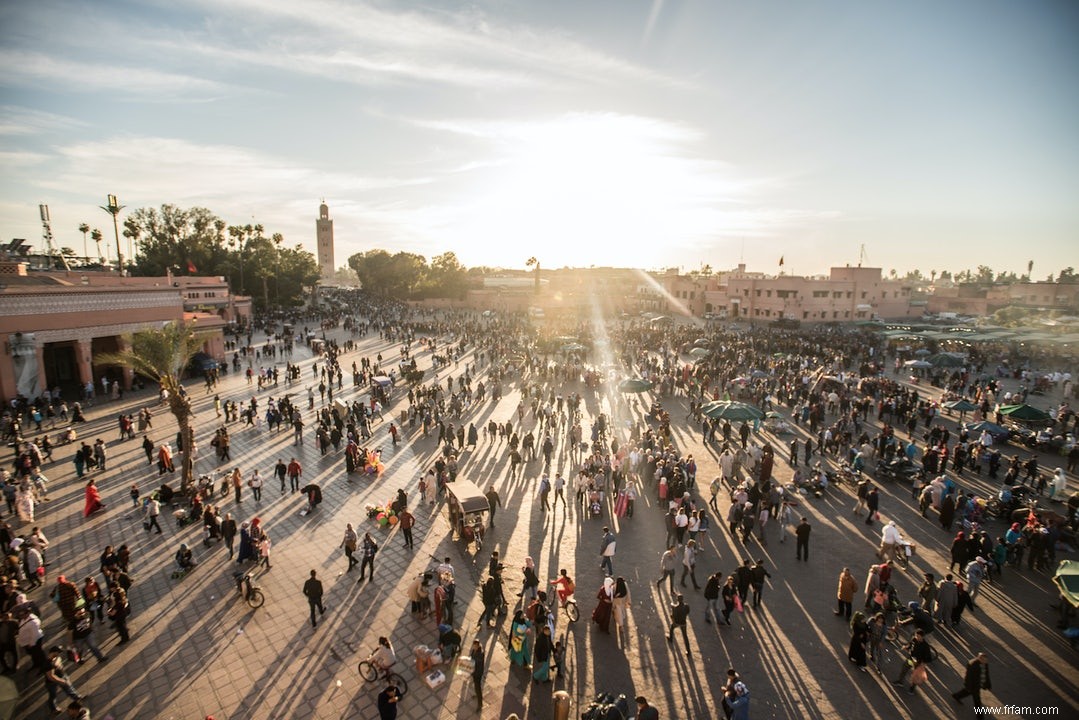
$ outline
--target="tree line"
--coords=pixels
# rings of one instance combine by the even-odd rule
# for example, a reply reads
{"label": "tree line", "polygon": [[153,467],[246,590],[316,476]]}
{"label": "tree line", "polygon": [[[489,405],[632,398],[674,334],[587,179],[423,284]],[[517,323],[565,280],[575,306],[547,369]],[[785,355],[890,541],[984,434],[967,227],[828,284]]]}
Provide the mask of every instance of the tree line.
{"label": "tree line", "polygon": [[445,252],[428,261],[421,255],[402,251],[392,254],[383,249],[375,249],[352,255],[348,260],[348,265],[355,273],[364,289],[374,294],[401,299],[448,298],[461,298],[469,287],[470,276],[483,272],[487,268],[474,268],[470,271],[460,264],[454,252]]}
{"label": "tree line", "polygon": [[298,305],[304,301],[304,289],[313,286],[320,276],[316,258],[299,244],[289,248],[280,232],[267,235],[262,224],[230,225],[206,208],[196,207],[184,209],[168,203],[158,208],[139,208],[130,213],[124,222],[123,236],[131,239],[138,249],[129,269],[132,275],[147,276],[180,275],[225,276],[234,294],[251,296],[257,307]]}

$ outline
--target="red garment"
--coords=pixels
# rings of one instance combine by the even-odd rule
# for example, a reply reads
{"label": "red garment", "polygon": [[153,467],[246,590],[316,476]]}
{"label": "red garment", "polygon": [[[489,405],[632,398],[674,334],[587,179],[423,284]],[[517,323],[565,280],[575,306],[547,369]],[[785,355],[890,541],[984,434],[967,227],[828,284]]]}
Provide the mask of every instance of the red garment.
{"label": "red garment", "polygon": [[99,492],[94,484],[87,484],[85,492],[85,498],[84,517],[88,517],[94,512],[103,506]]}

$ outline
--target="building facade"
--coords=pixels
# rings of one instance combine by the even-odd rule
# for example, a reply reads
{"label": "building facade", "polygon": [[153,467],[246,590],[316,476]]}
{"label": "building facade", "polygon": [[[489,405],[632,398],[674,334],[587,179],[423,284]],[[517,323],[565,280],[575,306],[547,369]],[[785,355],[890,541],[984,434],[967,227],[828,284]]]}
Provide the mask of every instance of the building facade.
{"label": "building facade", "polygon": [[[0,260],[0,341],[4,351],[0,358],[0,397],[5,403],[18,396],[36,398],[43,390],[59,388],[64,398],[71,400],[81,397],[81,390],[91,381],[100,392],[103,376],[127,389],[131,387],[132,371],[97,361],[102,355],[127,349],[127,337],[138,331],[161,327],[164,323],[186,321],[206,332],[202,351],[214,359],[224,360],[223,330],[227,323],[224,314],[235,311],[235,304],[210,312],[204,304],[209,298],[193,298],[192,293],[227,294],[227,283],[221,278],[121,277],[111,273],[75,272],[27,272],[25,261]],[[249,314],[250,298],[244,304]]]}
{"label": "building facade", "polygon": [[912,303],[912,288],[908,282],[883,278],[881,268],[847,267],[832,267],[827,278],[784,276],[761,278],[748,277],[736,272],[728,276],[726,297],[729,317],[746,320],[767,320],[786,319],[807,322],[847,322],[876,319],[904,319],[922,316],[924,308]]}
{"label": "building facade", "polygon": [[320,279],[325,282],[332,280],[335,272],[334,255],[334,240],[333,221],[329,216],[327,204],[323,201],[319,208],[319,216],[316,222],[317,250],[317,256],[320,272]]}

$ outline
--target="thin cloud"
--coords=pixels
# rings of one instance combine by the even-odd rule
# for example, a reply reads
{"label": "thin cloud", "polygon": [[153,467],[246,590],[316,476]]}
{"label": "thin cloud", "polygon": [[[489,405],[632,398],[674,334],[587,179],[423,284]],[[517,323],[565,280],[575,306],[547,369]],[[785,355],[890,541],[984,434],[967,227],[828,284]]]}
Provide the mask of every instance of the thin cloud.
{"label": "thin cloud", "polygon": [[131,95],[157,95],[174,97],[193,95],[223,95],[229,87],[219,82],[194,76],[136,67],[92,63],[84,60],[73,60],[36,52],[0,50],[0,66],[4,66],[6,81],[23,85],[34,85],[40,81],[46,81],[55,86],[63,86],[67,89],[87,93],[108,90]]}
{"label": "thin cloud", "polygon": [[71,117],[18,106],[6,105],[0,107],[0,135],[15,136],[35,135],[58,130],[69,130],[86,126],[86,123]]}
{"label": "thin cloud", "polygon": [[[366,3],[314,0],[300,4],[287,0],[215,0],[203,6],[215,15],[240,17],[252,30],[238,39],[227,22],[231,32],[214,36],[212,32],[178,41],[163,37],[149,41],[157,46],[201,54],[206,57],[230,59],[312,75],[323,75],[360,84],[408,82],[441,84],[481,88],[547,86],[556,87],[568,80],[591,84],[632,83],[685,86],[683,79],[670,77],[593,49],[563,31],[499,24],[473,10],[459,13],[441,13],[385,10]],[[244,44],[244,36],[258,39]]]}

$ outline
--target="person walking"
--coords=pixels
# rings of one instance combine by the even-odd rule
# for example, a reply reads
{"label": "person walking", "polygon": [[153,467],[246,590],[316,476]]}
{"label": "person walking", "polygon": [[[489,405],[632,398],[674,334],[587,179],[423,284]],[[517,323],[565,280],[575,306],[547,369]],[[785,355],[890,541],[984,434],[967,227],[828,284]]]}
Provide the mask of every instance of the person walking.
{"label": "person walking", "polygon": [[234,492],[234,499],[237,504],[242,503],[242,490],[243,484],[242,479],[242,475],[238,467],[232,471],[231,480]]}
{"label": "person walking", "polygon": [[255,501],[260,502],[261,498],[263,483],[262,477],[256,468],[249,479],[248,484],[251,489]]}
{"label": "person walking", "polygon": [[61,709],[56,702],[58,693],[62,691],[75,701],[80,701],[84,699],[74,688],[63,667],[63,660],[64,648],[57,645],[49,648],[48,655],[49,664],[44,674],[44,681],[49,697],[49,705],[54,713],[60,713]]}
{"label": "person walking", "polygon": [[360,566],[360,576],[358,583],[365,579],[366,569],[370,567],[370,580],[374,578],[374,559],[379,547],[368,531],[365,533],[362,546],[362,560]]}
{"label": "person walking", "polygon": [[303,586],[303,593],[306,597],[309,604],[310,612],[310,618],[312,627],[317,627],[317,621],[315,613],[316,607],[319,611],[320,615],[324,615],[325,608],[322,602],[323,592],[323,586],[320,580],[317,579],[317,571],[313,568],[310,572],[310,576]]}
{"label": "person walking", "polygon": [[866,496],[866,505],[868,512],[865,522],[866,525],[872,525],[877,518],[879,506],[879,495],[875,486],[870,486]]}
{"label": "person walking", "polygon": [[753,591],[753,598],[752,607],[757,608],[761,606],[765,578],[772,578],[764,566],[764,559],[758,559],[751,570],[751,577],[750,584]]}
{"label": "person walking", "polygon": [[688,573],[693,582],[694,589],[699,590],[701,589],[695,577],[695,568],[699,551],[695,540],[689,540],[683,552],[682,563],[681,586],[686,588],[686,575]]}
{"label": "person walking", "polygon": [[[556,507],[561,500],[565,512],[567,505],[565,497],[565,487],[566,483],[561,473],[556,473],[553,485],[555,496],[553,503],[553,507]],[[632,516],[631,510],[627,515]]]}
{"label": "person walking", "polygon": [[[932,661],[932,651],[922,629],[916,629],[907,648],[908,657],[904,663],[899,677],[893,681],[893,685],[904,686],[906,678],[911,671]],[[915,695],[915,684],[913,680],[908,689],[908,694]]]}
{"label": "person walking", "polygon": [[289,477],[290,485],[290,492],[294,493],[299,491],[300,487],[300,481],[302,474],[302,467],[295,457],[292,457],[286,469]]}
{"label": "person walking", "polygon": [[974,560],[969,563],[965,569],[969,587],[970,600],[972,608],[975,607],[974,603],[977,597],[981,585],[986,576],[986,570],[987,562],[985,558],[979,555]]}
{"label": "person walking", "polygon": [[485,666],[485,652],[482,645],[478,639],[474,639],[472,645],[470,653],[470,657],[472,661],[472,680],[477,702],[477,711],[482,713],[483,699],[483,682]]}
{"label": "person walking", "polygon": [[623,577],[618,577],[615,581],[615,585],[612,600],[612,613],[616,631],[620,633],[623,640],[627,639],[628,633],[628,615],[631,602],[630,592],[627,583]]}
{"label": "person walking", "polygon": [[346,571],[349,572],[360,562],[355,559],[354,554],[357,549],[359,542],[359,537],[351,523],[347,523],[342,542],[340,546],[344,551],[348,561],[348,566]]}
{"label": "person walking", "polygon": [[809,555],[809,539],[811,531],[811,527],[806,517],[802,517],[800,522],[795,531],[796,539],[796,559],[808,561]]}
{"label": "person walking", "polygon": [[725,623],[729,626],[731,625],[730,616],[735,610],[739,601],[738,591],[736,585],[736,579],[733,574],[729,574],[725,583],[721,589],[721,595],[724,606],[723,615]]}
{"label": "person walking", "polygon": [[280,492],[283,496],[287,490],[285,485],[288,467],[280,457],[275,465],[274,472],[275,477],[278,479],[280,486]]}
{"label": "person walking", "polygon": [[148,521],[145,526],[148,533],[151,529],[156,529],[156,534],[162,534],[161,528],[158,522],[158,518],[160,514],[160,503],[155,494],[151,495],[146,509]]}
{"label": "person walking", "polygon": [[616,537],[606,525],[603,529],[603,537],[601,541],[600,553],[601,559],[600,568],[605,569],[607,574],[612,576],[614,575],[613,564],[613,558],[615,554],[616,544]]}
{"label": "person walking", "polygon": [[500,497],[493,485],[490,485],[485,495],[488,502],[489,508],[490,527],[495,527],[494,520],[496,512],[496,508],[502,508],[502,503]]}
{"label": "person walking", "polygon": [[539,484],[538,494],[540,502],[540,509],[542,513],[550,510],[549,497],[551,489],[551,484],[548,477],[545,473],[541,478]]}
{"label": "person walking", "polygon": [[981,689],[991,690],[991,683],[987,653],[980,652],[968,662],[964,679],[964,687],[959,691],[952,693],[952,697],[961,705],[964,697],[972,696],[975,707],[982,707]]}
{"label": "person walking", "polygon": [[670,583],[670,590],[672,597],[675,592],[674,576],[678,563],[676,548],[670,546],[661,556],[660,564],[661,576],[656,582],[657,588],[661,587],[665,579],[669,579]]}
{"label": "person walking", "polygon": [[235,537],[237,533],[237,524],[230,513],[226,513],[221,525],[221,532],[224,543],[228,550],[230,560],[233,558]]}
{"label": "person walking", "polygon": [[675,629],[680,629],[686,649],[686,653],[687,657],[692,657],[688,638],[687,625],[690,609],[688,605],[684,602],[684,596],[680,593],[675,593],[674,600],[671,606],[671,622],[667,638],[669,643],[674,643],[674,633]]}
{"label": "person walking", "polygon": [[857,583],[849,568],[845,567],[841,572],[838,582],[837,595],[837,608],[833,614],[837,616],[843,615],[847,621],[850,621],[852,613],[852,602],[857,589]]}
{"label": "person walking", "polygon": [[711,624],[714,619],[718,625],[719,620],[718,616],[719,612],[718,607],[718,603],[720,596],[722,580],[722,572],[716,572],[707,578],[704,590],[704,598],[706,602],[705,613],[705,622]]}
{"label": "person walking", "polygon": [[398,514],[398,524],[401,529],[403,534],[405,547],[409,549],[413,549],[413,536],[412,532],[415,524],[415,516],[410,513],[406,508]]}

